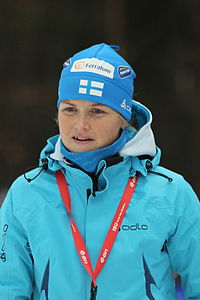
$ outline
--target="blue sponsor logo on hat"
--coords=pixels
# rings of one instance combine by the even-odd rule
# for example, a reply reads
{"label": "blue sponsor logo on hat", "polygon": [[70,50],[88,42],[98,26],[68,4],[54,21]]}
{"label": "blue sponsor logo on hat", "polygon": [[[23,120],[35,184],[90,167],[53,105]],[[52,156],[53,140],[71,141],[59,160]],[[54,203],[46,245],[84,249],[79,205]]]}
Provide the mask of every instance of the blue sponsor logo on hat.
{"label": "blue sponsor logo on hat", "polygon": [[118,74],[120,78],[124,78],[130,76],[131,74],[131,69],[128,67],[124,66],[120,66],[119,68],[118,66]]}

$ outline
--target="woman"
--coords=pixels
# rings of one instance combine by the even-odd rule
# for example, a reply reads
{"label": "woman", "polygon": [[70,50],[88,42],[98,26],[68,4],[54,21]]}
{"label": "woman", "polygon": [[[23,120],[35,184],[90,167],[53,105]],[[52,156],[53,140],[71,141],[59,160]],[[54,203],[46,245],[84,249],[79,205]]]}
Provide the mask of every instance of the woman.
{"label": "woman", "polygon": [[177,299],[173,277],[173,270],[181,275],[184,292],[187,299],[200,299],[200,209],[198,200],[189,184],[179,175],[159,166],[160,150],[156,147],[151,127],[152,116],[149,110],[139,103],[132,101],[135,73],[127,62],[109,45],[99,44],[79,52],[65,62],[59,83],[58,120],[60,135],[49,139],[47,145],[41,153],[42,168],[33,170],[17,179],[11,187],[1,210],[1,246],[0,289],[1,299],[8,300],[14,299],[85,300],[91,299],[108,300],[140,300],[144,299],[169,300]]}

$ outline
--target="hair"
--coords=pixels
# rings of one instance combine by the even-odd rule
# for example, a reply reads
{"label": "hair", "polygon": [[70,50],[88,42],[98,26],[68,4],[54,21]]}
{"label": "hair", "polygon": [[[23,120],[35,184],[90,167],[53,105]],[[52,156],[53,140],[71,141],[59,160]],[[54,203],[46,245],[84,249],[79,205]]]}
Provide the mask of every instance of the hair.
{"label": "hair", "polygon": [[131,127],[133,127],[137,132],[139,129],[138,122],[136,117],[134,116],[129,123]]}

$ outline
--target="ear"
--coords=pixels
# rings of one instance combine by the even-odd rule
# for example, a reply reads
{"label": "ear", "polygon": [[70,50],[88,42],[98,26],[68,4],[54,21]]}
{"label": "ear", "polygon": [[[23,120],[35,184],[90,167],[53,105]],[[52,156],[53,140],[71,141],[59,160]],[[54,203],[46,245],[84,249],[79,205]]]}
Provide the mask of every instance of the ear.
{"label": "ear", "polygon": [[122,118],[122,123],[121,128],[124,129],[127,127],[128,127],[128,121],[126,120],[122,117],[121,120]]}

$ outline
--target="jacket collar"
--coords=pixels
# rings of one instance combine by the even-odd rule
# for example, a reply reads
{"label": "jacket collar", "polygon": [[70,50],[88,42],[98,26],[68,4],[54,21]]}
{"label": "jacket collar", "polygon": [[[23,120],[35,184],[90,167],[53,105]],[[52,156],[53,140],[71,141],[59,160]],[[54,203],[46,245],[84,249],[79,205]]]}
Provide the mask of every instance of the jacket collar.
{"label": "jacket collar", "polygon": [[[147,171],[146,164],[147,160],[151,160],[152,166],[158,165],[160,158],[160,150],[156,147],[153,133],[151,128],[152,118],[151,112],[143,105],[139,102],[133,101],[133,115],[137,118],[138,124],[138,130],[136,134],[129,140],[119,153],[119,157],[126,159],[130,159],[131,163],[131,173],[135,173],[135,171],[138,171],[144,175],[146,175]],[[60,136],[58,135],[51,138],[47,141],[47,145],[41,153],[41,158],[48,158],[49,162],[49,168],[54,171],[62,167],[66,167],[66,163],[60,151]],[[106,159],[102,161],[99,164],[101,167],[103,163],[107,167],[112,165],[116,157]],[[141,160],[140,156],[144,156],[149,158],[142,158]],[[130,127],[130,131],[135,129]],[[114,162],[117,163],[117,161]]]}

